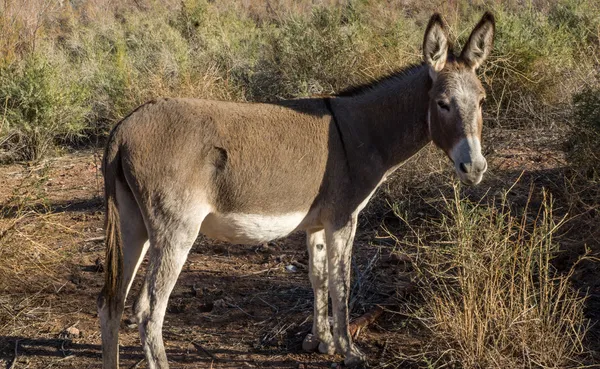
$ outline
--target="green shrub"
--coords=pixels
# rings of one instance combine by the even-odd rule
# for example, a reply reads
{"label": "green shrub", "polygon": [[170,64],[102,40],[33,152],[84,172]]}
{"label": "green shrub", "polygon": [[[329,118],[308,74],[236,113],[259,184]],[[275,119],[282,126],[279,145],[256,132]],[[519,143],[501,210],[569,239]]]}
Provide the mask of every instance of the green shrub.
{"label": "green shrub", "polygon": [[183,2],[183,6],[173,23],[175,28],[179,29],[184,38],[188,41],[190,53],[190,78],[209,83],[205,84],[202,89],[188,88],[195,97],[213,97],[246,101],[249,97],[246,91],[250,89],[248,76],[251,75],[260,53],[264,46],[265,38],[273,28],[271,24],[261,24],[250,18],[249,14],[237,12],[233,9],[221,9],[202,0],[188,0]]}
{"label": "green shrub", "polygon": [[354,40],[359,27],[350,20],[343,21],[342,12],[337,9],[316,8],[308,17],[292,16],[267,35],[263,51],[255,68],[246,75],[241,77],[248,88],[249,100],[273,100],[279,98],[304,97],[317,94],[332,93],[350,84],[361,58],[361,48]]}
{"label": "green shrub", "polygon": [[88,92],[85,87],[74,82],[60,70],[41,57],[32,56],[20,64],[13,64],[0,69],[0,100],[2,104],[2,123],[3,149],[8,150],[13,159],[37,160],[47,153],[58,139],[69,141],[81,133],[86,127],[86,116],[89,111],[87,106]]}
{"label": "green shrub", "polygon": [[580,71],[592,69],[590,62],[582,55],[591,34],[596,31],[590,25],[595,21],[584,13],[586,2],[556,2],[546,12],[528,8],[518,11],[496,10],[497,22],[497,33],[495,44],[494,56],[485,67],[484,71],[491,90],[491,97],[487,109],[488,118],[492,118],[496,125],[513,128],[537,126],[543,127],[568,120],[572,94],[580,87]]}

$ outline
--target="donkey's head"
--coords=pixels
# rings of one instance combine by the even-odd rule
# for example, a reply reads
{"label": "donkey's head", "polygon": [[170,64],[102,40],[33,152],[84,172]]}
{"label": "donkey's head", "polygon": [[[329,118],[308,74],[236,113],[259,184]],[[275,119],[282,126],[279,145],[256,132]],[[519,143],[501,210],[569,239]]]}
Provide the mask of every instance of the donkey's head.
{"label": "donkey's head", "polygon": [[425,34],[423,48],[425,62],[428,66],[432,82],[432,87],[429,93],[429,110],[428,115],[430,135],[436,145],[446,152],[454,164],[455,169],[462,182],[469,185],[478,184],[487,168],[487,163],[481,152],[482,114],[482,105],[485,99],[485,92],[476,74],[476,70],[488,56],[492,48],[495,27],[494,16],[486,12],[471,34],[459,57],[452,54],[445,25],[438,13],[431,17]]}

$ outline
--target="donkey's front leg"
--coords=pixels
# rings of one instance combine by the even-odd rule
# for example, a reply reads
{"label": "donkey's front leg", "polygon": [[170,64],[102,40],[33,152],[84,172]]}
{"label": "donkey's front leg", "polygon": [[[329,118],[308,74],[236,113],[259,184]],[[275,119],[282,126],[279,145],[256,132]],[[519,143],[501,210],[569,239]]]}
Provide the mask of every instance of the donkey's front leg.
{"label": "donkey's front leg", "polygon": [[327,252],[325,238],[325,233],[323,229],[316,231],[311,230],[307,231],[307,243],[309,254],[309,277],[313,288],[314,296],[314,310],[312,335],[307,335],[303,343],[303,349],[307,351],[314,351],[318,348],[321,353],[333,354],[335,349],[328,321],[328,277]]}
{"label": "donkey's front leg", "polygon": [[326,236],[329,278],[329,285],[332,302],[333,318],[333,333],[336,350],[341,354],[345,355],[344,363],[347,365],[355,365],[365,360],[364,356],[352,342],[349,330],[348,296],[350,287],[351,255],[354,236],[356,231],[357,217],[353,216],[347,222],[335,223],[326,228]]}

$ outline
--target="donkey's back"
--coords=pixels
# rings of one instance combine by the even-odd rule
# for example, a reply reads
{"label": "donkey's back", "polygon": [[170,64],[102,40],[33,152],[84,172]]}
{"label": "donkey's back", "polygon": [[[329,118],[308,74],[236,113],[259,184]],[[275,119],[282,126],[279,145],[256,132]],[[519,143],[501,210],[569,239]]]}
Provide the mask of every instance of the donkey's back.
{"label": "donkey's back", "polygon": [[156,207],[156,200],[166,201],[172,197],[187,203],[200,201],[211,208],[209,212],[282,215],[292,212],[308,211],[318,193],[323,180],[328,157],[328,149],[336,143],[330,142],[331,117],[322,99],[291,100],[284,105],[239,103],[190,99],[162,99],[142,105],[116,128],[112,144],[119,147],[123,172],[136,174],[127,177],[127,183],[139,198],[138,202],[152,202]]}

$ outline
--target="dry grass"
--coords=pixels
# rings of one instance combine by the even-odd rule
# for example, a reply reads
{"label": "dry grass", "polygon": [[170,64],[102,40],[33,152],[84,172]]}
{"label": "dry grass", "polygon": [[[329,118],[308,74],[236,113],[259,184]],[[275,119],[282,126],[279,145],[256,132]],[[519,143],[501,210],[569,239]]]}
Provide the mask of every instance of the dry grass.
{"label": "dry grass", "polygon": [[0,216],[0,257],[3,261],[0,265],[0,290],[5,291],[15,292],[15,285],[21,286],[21,292],[36,292],[49,286],[54,281],[58,281],[57,271],[64,270],[68,255],[59,253],[53,246],[50,238],[42,238],[45,231],[54,226],[53,218],[57,215],[49,213],[50,205],[45,196],[43,187],[47,180],[48,167],[43,165],[30,171],[17,188],[13,188],[12,195],[2,205],[2,210]]}
{"label": "dry grass", "polygon": [[0,219],[0,276],[0,290],[2,294],[0,301],[0,330],[3,336],[19,336],[24,330],[43,326],[51,317],[51,304],[48,300],[48,293],[58,293],[64,283],[60,277],[60,271],[66,268],[68,255],[59,253],[47,240],[40,238],[48,227],[46,222],[51,222],[52,215],[44,214],[47,207],[41,186],[44,182],[44,167],[37,171],[32,171],[19,187],[13,190],[13,195],[3,204]]}
{"label": "dry grass", "polygon": [[[414,357],[401,357],[402,360],[425,362],[434,367],[456,365],[466,368],[508,367],[526,367],[559,368],[579,366],[585,350],[583,342],[589,325],[584,316],[586,298],[573,288],[570,281],[576,264],[566,273],[558,273],[552,261],[561,251],[553,238],[567,221],[567,217],[557,218],[553,211],[553,200],[546,191],[542,191],[543,200],[537,209],[523,208],[515,209],[506,191],[491,203],[475,203],[461,197],[459,189],[454,187],[454,197],[444,198],[438,205],[439,216],[425,226],[428,230],[426,238],[422,227],[417,228],[411,238],[415,240],[411,247],[402,239],[402,249],[415,249],[412,258],[414,267],[417,272],[423,304],[413,305],[413,316],[428,328],[433,339],[430,349]],[[405,219],[405,215],[398,213],[400,219]],[[531,189],[530,200],[535,190]]]}

